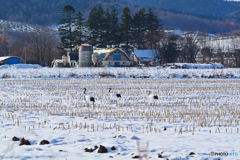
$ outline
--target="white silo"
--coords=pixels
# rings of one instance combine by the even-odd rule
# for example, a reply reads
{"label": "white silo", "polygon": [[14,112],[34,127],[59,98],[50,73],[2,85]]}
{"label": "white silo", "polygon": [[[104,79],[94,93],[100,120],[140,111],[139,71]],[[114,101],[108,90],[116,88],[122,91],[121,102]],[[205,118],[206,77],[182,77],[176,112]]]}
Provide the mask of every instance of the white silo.
{"label": "white silo", "polygon": [[65,55],[62,56],[63,65],[66,67],[68,62],[68,57]]}
{"label": "white silo", "polygon": [[87,44],[84,44],[80,46],[79,49],[79,67],[91,67],[92,65],[92,60],[93,48],[92,46]]}

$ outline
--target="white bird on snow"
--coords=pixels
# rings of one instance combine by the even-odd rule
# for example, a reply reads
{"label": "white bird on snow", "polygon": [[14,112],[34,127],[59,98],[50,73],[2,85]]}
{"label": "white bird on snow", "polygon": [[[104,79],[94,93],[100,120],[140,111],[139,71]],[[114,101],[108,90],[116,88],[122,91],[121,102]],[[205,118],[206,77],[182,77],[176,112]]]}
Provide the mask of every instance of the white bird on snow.
{"label": "white bird on snow", "polygon": [[113,99],[120,98],[121,98],[121,94],[117,93],[111,93],[111,90],[113,89],[109,88],[109,93]]}
{"label": "white bird on snow", "polygon": [[150,93],[153,93],[150,91],[148,91],[148,95],[150,99],[153,99],[158,100],[158,96]]}
{"label": "white bird on snow", "polygon": [[89,102],[93,102],[93,106],[94,105],[95,99],[94,97],[86,93],[86,90],[88,89],[84,88],[84,92],[85,100]]}

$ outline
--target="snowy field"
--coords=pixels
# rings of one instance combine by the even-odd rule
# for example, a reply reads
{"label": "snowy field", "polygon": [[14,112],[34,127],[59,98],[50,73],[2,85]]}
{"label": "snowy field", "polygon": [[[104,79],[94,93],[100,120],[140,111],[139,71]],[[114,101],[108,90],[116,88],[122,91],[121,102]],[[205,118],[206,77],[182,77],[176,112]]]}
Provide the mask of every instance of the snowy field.
{"label": "snowy field", "polygon": [[[101,160],[112,159],[133,159],[139,156],[145,159],[240,159],[239,137],[240,103],[240,88],[239,69],[180,69],[173,69],[145,68],[141,69],[135,68],[105,68],[65,69],[50,68],[24,69],[9,68],[0,70],[0,159],[51,159],[60,160],[97,159]],[[83,87],[87,89],[87,94],[92,95],[96,100],[94,104],[85,100]],[[31,145],[20,145],[19,141],[11,140],[15,136],[20,139],[24,138],[29,141]],[[110,86],[113,93],[121,93],[121,99],[113,98],[109,92]],[[98,153],[100,145],[106,146],[108,153]],[[211,152],[223,152],[229,156],[211,156]],[[158,96],[158,100],[151,99],[148,94],[148,90]],[[224,75],[227,77],[201,77],[200,74],[209,75]],[[98,74],[103,72],[111,73],[110,79]],[[180,77],[182,74],[193,75],[200,75],[197,77]],[[40,145],[41,140],[47,140],[51,144]],[[86,152],[86,148],[93,150],[95,146],[99,147],[92,152]],[[172,77],[168,75],[176,73],[179,77]],[[135,74],[135,78],[129,76]]]}
{"label": "snowy field", "polygon": [[[119,78],[148,78],[152,79],[179,78],[189,79],[193,78],[196,79],[209,78],[222,79],[231,78],[236,79],[240,78],[240,68],[234,68],[236,69],[231,68],[215,69],[216,68],[222,68],[222,64],[217,64],[213,65],[209,64],[200,64],[196,65],[190,64],[178,63],[176,67],[180,69],[173,68],[173,66],[168,67],[164,68],[160,67],[145,67],[141,68],[133,67],[126,68],[122,67],[102,67],[98,68],[93,67],[87,68],[52,68],[42,67],[38,65],[12,65],[10,66],[6,65],[0,66],[0,79],[3,78],[57,78],[100,78],[104,77]],[[181,69],[178,67],[188,68],[190,69]]]}

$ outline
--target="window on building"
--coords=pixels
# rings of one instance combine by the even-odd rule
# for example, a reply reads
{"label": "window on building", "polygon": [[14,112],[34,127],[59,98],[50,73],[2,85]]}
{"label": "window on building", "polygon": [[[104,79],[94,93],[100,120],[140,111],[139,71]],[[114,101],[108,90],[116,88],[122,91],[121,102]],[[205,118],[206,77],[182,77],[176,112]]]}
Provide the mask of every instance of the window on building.
{"label": "window on building", "polygon": [[108,63],[111,64],[111,62]]}
{"label": "window on building", "polygon": [[126,62],[123,62],[123,64],[126,64]]}
{"label": "window on building", "polygon": [[113,60],[121,60],[121,54],[114,54],[113,56]]}

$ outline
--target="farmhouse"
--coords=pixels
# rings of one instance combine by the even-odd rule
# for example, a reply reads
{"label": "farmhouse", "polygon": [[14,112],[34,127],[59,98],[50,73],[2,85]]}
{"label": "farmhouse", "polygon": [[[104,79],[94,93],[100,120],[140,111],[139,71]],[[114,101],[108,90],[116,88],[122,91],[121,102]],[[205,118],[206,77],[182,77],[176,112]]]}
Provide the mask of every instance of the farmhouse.
{"label": "farmhouse", "polygon": [[130,58],[128,57],[127,53],[122,50],[123,49],[117,48],[108,48],[104,49],[95,49],[93,52],[92,58],[94,66],[103,66],[120,67],[126,67],[131,66],[132,63]]}
{"label": "farmhouse", "polygon": [[25,64],[25,62],[22,58],[15,56],[2,56],[4,57],[0,57],[0,65],[6,65],[21,64]]}
{"label": "farmhouse", "polygon": [[137,64],[152,64],[156,63],[155,64],[160,62],[160,55],[158,51],[156,50],[134,50],[131,55],[131,57],[134,63]]}
{"label": "farmhouse", "polygon": [[54,59],[52,62],[52,66],[55,67],[77,67],[78,65],[79,54],[77,53],[72,52],[68,52],[67,55],[63,55],[62,58],[63,59]]}

